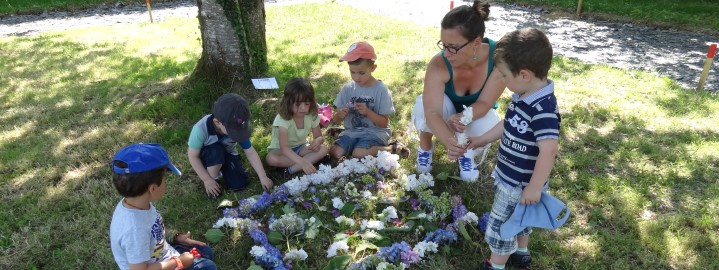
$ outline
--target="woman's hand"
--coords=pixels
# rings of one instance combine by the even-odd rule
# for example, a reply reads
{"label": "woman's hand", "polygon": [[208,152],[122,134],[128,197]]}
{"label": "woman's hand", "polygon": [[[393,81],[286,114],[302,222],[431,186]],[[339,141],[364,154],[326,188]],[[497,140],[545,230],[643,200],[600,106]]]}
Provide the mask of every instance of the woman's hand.
{"label": "woman's hand", "polygon": [[466,151],[466,149],[460,145],[459,145],[455,136],[451,136],[445,145],[447,149],[448,158],[451,160],[457,160],[459,156],[463,155]]}
{"label": "woman's hand", "polygon": [[466,125],[462,124],[460,120],[463,115],[462,113],[458,113],[456,114],[452,114],[449,118],[448,122],[447,123],[451,130],[455,132],[464,132]]}

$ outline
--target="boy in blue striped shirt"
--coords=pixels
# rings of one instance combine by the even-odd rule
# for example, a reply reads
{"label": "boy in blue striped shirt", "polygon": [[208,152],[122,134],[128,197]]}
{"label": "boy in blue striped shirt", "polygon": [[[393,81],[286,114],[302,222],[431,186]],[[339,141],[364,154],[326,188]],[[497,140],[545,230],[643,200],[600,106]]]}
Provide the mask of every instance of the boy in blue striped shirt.
{"label": "boy in blue striped shirt", "polygon": [[540,200],[541,192],[547,188],[548,179],[557,154],[560,124],[561,120],[554,91],[554,82],[547,77],[551,64],[553,51],[550,42],[543,32],[534,28],[525,28],[506,34],[496,45],[494,58],[496,71],[500,72],[506,85],[513,93],[511,102],[508,107],[504,120],[482,136],[470,138],[470,148],[482,146],[501,138],[497,158],[497,163],[493,172],[495,197],[484,238],[492,252],[490,259],[484,262],[482,269],[504,269],[507,263],[521,269],[528,269],[531,264],[531,257],[527,248],[531,231],[530,227],[510,238],[500,238],[499,228],[512,214],[517,204],[536,204]]}

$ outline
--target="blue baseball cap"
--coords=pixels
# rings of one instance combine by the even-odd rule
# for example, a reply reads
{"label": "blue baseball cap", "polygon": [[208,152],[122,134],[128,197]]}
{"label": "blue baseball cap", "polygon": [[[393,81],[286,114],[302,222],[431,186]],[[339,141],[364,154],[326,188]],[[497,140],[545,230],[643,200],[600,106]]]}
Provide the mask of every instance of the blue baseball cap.
{"label": "blue baseball cap", "polygon": [[536,204],[526,205],[518,203],[511,217],[505,223],[500,226],[500,236],[503,238],[510,238],[516,235],[527,227],[535,227],[547,229],[555,229],[561,226],[566,222],[570,215],[569,208],[561,201],[545,192],[542,192],[540,201]]}
{"label": "blue baseball cap", "polygon": [[[112,166],[115,173],[119,174],[138,173],[150,171],[158,168],[165,167],[169,168],[175,175],[181,175],[181,172],[170,161],[168,153],[157,143],[139,143],[127,146],[119,150],[114,156]],[[115,166],[115,161],[121,161],[127,164],[127,168],[122,168]]]}

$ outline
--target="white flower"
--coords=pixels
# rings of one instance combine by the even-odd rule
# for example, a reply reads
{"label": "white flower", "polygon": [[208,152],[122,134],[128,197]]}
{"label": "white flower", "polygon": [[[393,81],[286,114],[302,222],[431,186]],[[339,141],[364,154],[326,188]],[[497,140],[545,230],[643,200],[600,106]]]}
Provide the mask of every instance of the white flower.
{"label": "white flower", "polygon": [[311,224],[315,223],[316,220],[314,216],[308,219],[308,223]]}
{"label": "white flower", "polygon": [[389,206],[383,210],[381,214],[382,220],[386,222],[390,220],[398,218],[398,216],[396,208],[393,206]]}
{"label": "white flower", "polygon": [[296,261],[300,261],[305,260],[308,258],[308,254],[302,249],[298,250],[294,249],[292,249],[285,253],[284,259],[285,261],[289,260]]}
{"label": "white flower", "polygon": [[344,203],[340,198],[336,197],[332,199],[333,207],[337,209],[342,209],[342,208],[344,205]]}
{"label": "white flower", "polygon": [[386,270],[389,265],[387,262],[382,262],[378,264],[376,268],[378,270]]}
{"label": "white flower", "polygon": [[335,219],[337,223],[341,225],[341,224],[345,224],[350,226],[354,226],[355,225],[355,221],[353,219],[346,217],[343,215],[336,218]]}
{"label": "white flower", "polygon": [[251,249],[250,254],[254,257],[258,258],[261,257],[267,253],[267,251],[264,247],[258,246],[253,246]]}
{"label": "white flower", "polygon": [[390,153],[391,152],[383,151],[379,151],[376,158],[376,164],[377,168],[380,168],[386,171],[392,171],[396,169],[400,168],[399,159],[399,155]]}
{"label": "white flower", "polygon": [[226,217],[222,217],[224,218],[220,218],[213,226],[213,228],[220,228],[224,226],[229,226],[227,227],[235,228],[237,227],[237,223],[235,219],[234,218]]}
{"label": "white flower", "polygon": [[365,189],[362,193],[362,197],[366,199],[367,198],[368,198],[372,197],[372,193],[370,191],[366,190]]}
{"label": "white flower", "polygon": [[384,222],[377,220],[372,220],[368,221],[366,220],[362,220],[360,226],[362,230],[369,228],[369,229],[382,230],[386,227],[384,227]]}
{"label": "white flower", "polygon": [[467,125],[471,123],[473,119],[473,109],[471,106],[467,107],[466,105],[463,105],[464,109],[462,113],[462,117],[460,119],[460,123]]}
{"label": "white flower", "polygon": [[415,174],[407,175],[405,183],[405,190],[410,191],[420,191],[430,187],[434,187],[434,181],[432,175],[428,173],[424,173],[419,175],[419,179]]}
{"label": "white flower", "polygon": [[423,218],[427,218],[427,214],[425,213],[421,213],[416,216],[421,219]]}
{"label": "white flower", "polygon": [[437,248],[438,247],[437,243],[433,242],[422,241],[422,242],[417,243],[413,249],[416,253],[418,253],[420,257],[424,257],[426,252],[432,252],[436,253],[438,251]]}
{"label": "white flower", "polygon": [[466,146],[469,142],[469,138],[467,136],[464,132],[457,132],[456,135],[457,143],[462,146]]}
{"label": "white flower", "polygon": [[472,212],[469,212],[459,219],[459,220],[463,221],[467,223],[477,224],[479,219],[477,215],[476,214]]}
{"label": "white flower", "polygon": [[328,248],[327,253],[327,257],[333,257],[337,255],[337,251],[340,250],[348,251],[349,247],[346,242],[347,241],[339,241],[334,243]]}

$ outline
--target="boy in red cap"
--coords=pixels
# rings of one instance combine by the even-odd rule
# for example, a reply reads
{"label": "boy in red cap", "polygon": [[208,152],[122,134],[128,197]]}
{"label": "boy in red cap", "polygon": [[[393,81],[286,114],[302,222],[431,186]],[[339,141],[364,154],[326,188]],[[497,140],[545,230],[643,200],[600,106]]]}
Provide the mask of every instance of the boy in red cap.
{"label": "boy in red cap", "polygon": [[333,103],[337,109],[332,119],[336,123],[343,121],[345,130],[339,136],[330,150],[330,155],[337,160],[346,155],[357,158],[361,158],[369,155],[376,156],[379,151],[389,151],[393,153],[398,153],[403,157],[409,156],[409,150],[399,142],[388,143],[391,133],[388,115],[395,112],[391,95],[388,89],[382,81],[376,79],[371,75],[377,66],[375,62],[377,58],[373,48],[369,43],[363,41],[351,44],[346,53],[339,60],[348,62],[349,69],[352,80],[343,86]]}

